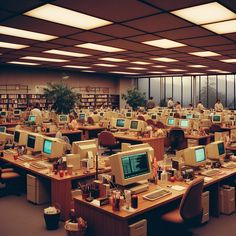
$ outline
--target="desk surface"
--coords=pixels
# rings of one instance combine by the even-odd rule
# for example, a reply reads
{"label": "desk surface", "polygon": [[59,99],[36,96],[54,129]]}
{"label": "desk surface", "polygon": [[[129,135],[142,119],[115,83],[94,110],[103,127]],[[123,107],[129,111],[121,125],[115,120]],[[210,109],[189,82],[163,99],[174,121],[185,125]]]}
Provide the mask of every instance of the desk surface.
{"label": "desk surface", "polygon": [[80,125],[79,124],[78,129],[83,130],[90,130],[88,131],[97,130],[104,130],[107,128],[103,127],[102,127],[98,125],[90,125],[82,126],[84,125]]}
{"label": "desk surface", "polygon": [[117,132],[118,133],[113,133],[115,137],[116,138],[120,139],[124,139],[134,141],[145,142],[155,140],[161,139],[165,139],[165,137],[154,137],[148,138],[140,137],[136,135],[130,134],[121,133]]}

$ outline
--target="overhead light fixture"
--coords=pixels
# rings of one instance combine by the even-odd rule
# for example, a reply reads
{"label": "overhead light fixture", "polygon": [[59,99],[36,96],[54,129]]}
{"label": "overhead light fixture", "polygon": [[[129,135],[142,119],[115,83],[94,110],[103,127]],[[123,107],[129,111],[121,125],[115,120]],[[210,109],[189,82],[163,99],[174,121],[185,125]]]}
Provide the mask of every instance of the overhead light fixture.
{"label": "overhead light fixture", "polygon": [[213,3],[204,4],[196,6],[186,8],[174,11],[171,12],[171,13],[191,22],[192,22],[198,25],[205,24],[222,21],[228,20],[236,18],[236,14],[223,6],[220,4],[216,2],[211,2]]}
{"label": "overhead light fixture", "polygon": [[96,64],[93,65],[97,66],[110,67],[117,67],[117,65],[107,64],[101,64],[103,63],[99,64],[100,63]]}
{"label": "overhead light fixture", "polygon": [[45,41],[51,40],[57,38],[59,37],[51,35],[39,33],[26,30],[18,29],[10,27],[2,26],[0,26],[0,34],[8,35],[18,37],[30,39],[34,40]]}
{"label": "overhead light fixture", "polygon": [[217,69],[210,69],[206,71],[215,72],[219,72],[221,70]]}
{"label": "overhead light fixture", "polygon": [[142,43],[153,46],[163,48],[174,48],[186,46],[185,44],[173,41],[174,40],[164,39],[160,39],[156,40],[146,41],[142,42]]}
{"label": "overhead light fixture", "polygon": [[27,45],[17,44],[14,43],[0,42],[0,48],[4,48],[15,49],[22,49],[30,46]]}
{"label": "overhead light fixture", "polygon": [[87,69],[92,68],[87,66],[82,66],[70,65],[66,65],[62,67],[70,68],[83,69]]}
{"label": "overhead light fixture", "polygon": [[97,71],[87,70],[81,70],[81,72],[84,72],[93,73]]}
{"label": "overhead light fixture", "polygon": [[226,63],[236,63],[236,59],[235,58],[233,59],[229,59],[219,60]]}
{"label": "overhead light fixture", "polygon": [[193,72],[191,73],[187,73],[190,75],[204,75],[205,73],[200,72],[202,73],[197,72]]}
{"label": "overhead light fixture", "polygon": [[52,22],[70,26],[81,29],[88,30],[107,25],[114,23],[112,22],[101,19],[71,10],[61,7],[50,4],[46,4],[42,6],[29,11],[23,14],[25,15],[45,20]]}
{"label": "overhead light fixture", "polygon": [[108,46],[92,43],[86,43],[82,44],[76,45],[76,47],[79,47],[83,48],[96,50],[100,51],[109,52],[117,52],[124,51],[126,50],[114,47]]}
{"label": "overhead light fixture", "polygon": [[232,72],[220,70],[219,73],[224,73],[225,74],[230,73]]}
{"label": "overhead light fixture", "polygon": [[41,65],[38,63],[33,63],[27,62],[13,61],[9,61],[11,62],[6,62],[12,64],[26,65],[33,65],[31,66],[37,65]]}
{"label": "overhead light fixture", "polygon": [[169,71],[178,72],[182,71],[186,71],[187,70],[179,69],[166,69]]}
{"label": "overhead light fixture", "polygon": [[146,68],[136,67],[127,67],[127,69],[136,70],[146,70]]}
{"label": "overhead light fixture", "polygon": [[161,58],[150,58],[153,60],[165,62],[175,62],[179,60],[163,57],[159,57]]}
{"label": "overhead light fixture", "polygon": [[187,53],[195,56],[204,57],[219,56],[222,56],[219,54],[214,52],[208,51],[201,51],[199,52],[195,52]]}
{"label": "overhead light fixture", "polygon": [[163,74],[167,72],[154,71],[151,71],[147,73],[158,74]]}
{"label": "overhead light fixture", "polygon": [[214,32],[218,34],[224,34],[236,32],[236,20],[229,20],[231,21],[227,21],[210,24],[204,25],[201,26],[203,27]]}
{"label": "overhead light fixture", "polygon": [[141,61],[134,61],[130,63],[141,65],[148,65],[153,63]]}
{"label": "overhead light fixture", "polygon": [[197,68],[204,68],[208,66],[203,65],[187,65],[188,67]]}
{"label": "overhead light fixture", "polygon": [[86,57],[91,55],[82,53],[71,52],[67,51],[59,50],[52,49],[52,50],[43,51],[43,53],[47,53],[61,55],[67,56],[78,57]]}
{"label": "overhead light fixture", "polygon": [[66,62],[69,60],[60,59],[50,58],[40,57],[28,56],[24,56],[26,57],[21,57],[21,59],[35,60],[40,61],[55,62]]}
{"label": "overhead light fixture", "polygon": [[136,75],[140,73],[128,72],[114,71],[110,71],[110,73],[121,74],[127,75],[125,74],[130,75]]}
{"label": "overhead light fixture", "polygon": [[154,65],[151,67],[160,68],[164,68],[168,66],[160,65]]}
{"label": "overhead light fixture", "polygon": [[114,62],[124,62],[128,60],[116,58],[104,57],[106,58],[99,58],[99,60],[109,61]]}

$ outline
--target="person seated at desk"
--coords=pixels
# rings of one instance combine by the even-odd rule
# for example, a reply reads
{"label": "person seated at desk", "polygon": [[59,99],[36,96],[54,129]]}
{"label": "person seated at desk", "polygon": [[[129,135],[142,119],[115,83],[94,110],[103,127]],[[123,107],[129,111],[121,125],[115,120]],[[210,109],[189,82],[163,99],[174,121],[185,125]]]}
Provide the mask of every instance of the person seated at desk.
{"label": "person seated at desk", "polygon": [[154,100],[153,97],[150,97],[149,101],[147,103],[147,109],[151,109],[155,108],[156,105]]}
{"label": "person seated at desk", "polygon": [[171,96],[169,99],[168,97],[167,107],[171,109],[175,106],[174,105],[173,99]]}
{"label": "person seated at desk", "polygon": [[214,107],[215,111],[218,112],[222,112],[223,110],[223,106],[219,99],[217,99],[215,104]]}
{"label": "person seated at desk", "polygon": [[79,126],[79,125],[76,118],[74,116],[70,115],[70,119],[69,128],[71,128],[73,130],[77,130]]}
{"label": "person seated at desk", "polygon": [[189,109],[193,110],[194,108],[192,103],[189,103],[188,108]]}
{"label": "person seated at desk", "polygon": [[205,109],[201,101],[199,101],[196,107],[199,112],[203,111]]}

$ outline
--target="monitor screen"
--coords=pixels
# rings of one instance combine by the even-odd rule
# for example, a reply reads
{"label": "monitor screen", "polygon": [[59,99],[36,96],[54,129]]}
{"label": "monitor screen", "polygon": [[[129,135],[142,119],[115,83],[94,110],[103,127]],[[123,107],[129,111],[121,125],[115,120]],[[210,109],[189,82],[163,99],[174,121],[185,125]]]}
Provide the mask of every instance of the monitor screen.
{"label": "monitor screen", "polygon": [[157,115],[151,115],[151,119],[156,120],[157,119]]}
{"label": "monitor screen", "polygon": [[229,119],[231,121],[235,121],[235,117],[234,116],[230,116]]}
{"label": "monitor screen", "polygon": [[124,175],[124,179],[127,179],[146,174],[150,172],[149,167],[148,158],[148,154],[144,152],[145,153],[140,153],[129,155],[122,156],[121,160],[122,164],[122,167]]}
{"label": "monitor screen", "polygon": [[174,118],[168,118],[167,123],[167,125],[174,125]]}
{"label": "monitor screen", "polygon": [[219,115],[213,115],[212,117],[212,121],[215,122],[220,122],[221,120],[221,116]]}
{"label": "monitor screen", "polygon": [[117,128],[122,127],[126,126],[125,125],[125,120],[123,119],[117,119],[116,122],[116,126]]}
{"label": "monitor screen", "polygon": [[137,129],[138,127],[138,121],[131,121],[130,125],[130,129]]}
{"label": "monitor screen", "polygon": [[19,131],[15,131],[14,134],[14,142],[18,143],[20,138],[20,132]]}
{"label": "monitor screen", "polygon": [[0,132],[6,132],[6,126],[0,126]]}
{"label": "monitor screen", "polygon": [[131,117],[131,112],[127,112],[126,115],[126,117]]}
{"label": "monitor screen", "polygon": [[14,110],[13,113],[15,115],[19,115],[21,111],[19,110]]}
{"label": "monitor screen", "polygon": [[198,114],[193,114],[193,118],[198,119],[200,118],[200,115]]}
{"label": "monitor screen", "polygon": [[188,119],[192,119],[193,118],[193,114],[186,114],[186,118]]}
{"label": "monitor screen", "polygon": [[222,142],[220,143],[218,143],[218,149],[219,155],[221,155],[225,154],[225,150],[224,143]]}
{"label": "monitor screen", "polygon": [[36,120],[36,116],[29,116],[28,121],[35,122]]}
{"label": "monitor screen", "polygon": [[101,111],[99,115],[102,117],[104,116],[104,113],[102,112]]}
{"label": "monitor screen", "polygon": [[84,120],[85,118],[85,113],[80,113],[79,116],[79,120]]}
{"label": "monitor screen", "polygon": [[206,160],[205,152],[204,148],[198,148],[200,149],[196,149],[195,152],[195,158],[197,163],[202,162]]}
{"label": "monitor screen", "polygon": [[1,111],[1,116],[6,116],[7,112],[6,114],[6,111]]}
{"label": "monitor screen", "polygon": [[35,148],[35,144],[36,138],[34,135],[28,135],[27,143],[27,147],[34,149]]}
{"label": "monitor screen", "polygon": [[67,115],[60,115],[59,118],[60,122],[67,122],[67,117],[68,119]]}
{"label": "monitor screen", "polygon": [[45,139],[43,145],[43,153],[48,154],[50,155],[52,152],[52,141],[50,140]]}
{"label": "monitor screen", "polygon": [[187,120],[180,120],[180,127],[183,128],[188,128],[189,126],[189,121]]}
{"label": "monitor screen", "polygon": [[168,114],[170,115],[168,116],[171,116],[172,117],[174,113],[172,112]]}

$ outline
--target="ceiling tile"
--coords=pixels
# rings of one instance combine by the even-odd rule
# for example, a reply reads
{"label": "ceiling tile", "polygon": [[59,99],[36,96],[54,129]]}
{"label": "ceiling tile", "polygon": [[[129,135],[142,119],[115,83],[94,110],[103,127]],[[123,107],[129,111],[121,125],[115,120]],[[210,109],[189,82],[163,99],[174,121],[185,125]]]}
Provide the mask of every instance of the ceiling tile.
{"label": "ceiling tile", "polygon": [[162,13],[164,14],[160,14],[142,18],[124,23],[124,24],[146,32],[151,33],[168,30],[181,28],[184,27],[190,26],[193,25],[177,17],[167,13]]}
{"label": "ceiling tile", "polygon": [[132,41],[139,42],[141,42],[155,40],[160,39],[160,37],[150,34],[142,34],[142,35],[131,37],[126,38],[130,40]]}
{"label": "ceiling tile", "polygon": [[39,42],[37,41],[28,39],[22,38],[11,36],[0,34],[0,41],[2,41],[11,43],[22,44],[29,45]]}
{"label": "ceiling tile", "polygon": [[66,38],[56,38],[58,39],[54,39],[49,42],[52,43],[58,44],[62,45],[67,46],[72,46],[76,45],[80,43],[83,43],[77,40],[74,40]]}
{"label": "ceiling tile", "polygon": [[236,33],[232,33],[228,34],[224,34],[224,36],[232,40],[236,41]]}
{"label": "ceiling tile", "polygon": [[65,7],[71,9],[94,16],[111,21],[116,22],[126,21],[131,19],[149,15],[153,14],[161,12],[157,9],[135,0],[117,0],[113,1],[109,0],[99,0],[99,3],[92,0],[81,1],[69,0],[58,0],[53,3],[54,4]]}
{"label": "ceiling tile", "polygon": [[80,40],[86,42],[96,42],[103,41],[111,39],[113,39],[112,37],[105,35],[104,35],[97,33],[91,32],[87,31],[89,32],[84,32],[72,35],[67,38],[69,38],[77,40]]}

